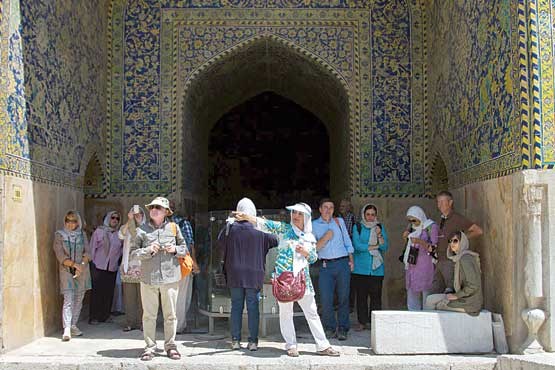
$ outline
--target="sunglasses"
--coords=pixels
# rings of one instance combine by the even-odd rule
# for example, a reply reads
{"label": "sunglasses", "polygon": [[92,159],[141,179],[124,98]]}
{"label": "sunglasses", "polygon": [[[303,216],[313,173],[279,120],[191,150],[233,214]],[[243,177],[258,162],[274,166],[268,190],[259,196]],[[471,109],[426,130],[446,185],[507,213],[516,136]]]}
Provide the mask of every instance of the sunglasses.
{"label": "sunglasses", "polygon": [[459,239],[455,238],[451,239],[450,240],[449,238],[448,243],[452,244],[456,244],[459,243]]}
{"label": "sunglasses", "polygon": [[119,216],[111,216],[111,219],[116,220],[120,221],[118,220],[120,220]]}

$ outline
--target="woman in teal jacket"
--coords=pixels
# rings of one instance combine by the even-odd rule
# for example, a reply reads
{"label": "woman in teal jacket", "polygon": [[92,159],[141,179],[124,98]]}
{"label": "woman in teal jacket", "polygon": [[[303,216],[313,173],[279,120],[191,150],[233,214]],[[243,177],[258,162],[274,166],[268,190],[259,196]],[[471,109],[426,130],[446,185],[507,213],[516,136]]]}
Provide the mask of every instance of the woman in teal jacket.
{"label": "woman in teal jacket", "polygon": [[[367,204],[362,208],[361,215],[361,222],[353,225],[354,267],[352,274],[352,281],[357,299],[357,316],[359,323],[355,330],[370,329],[370,320],[372,310],[377,310],[381,309],[381,303],[382,287],[384,275],[384,258],[383,254],[388,248],[388,238],[385,228],[377,221],[377,208],[371,204]],[[368,307],[368,296],[370,296],[370,311]]]}

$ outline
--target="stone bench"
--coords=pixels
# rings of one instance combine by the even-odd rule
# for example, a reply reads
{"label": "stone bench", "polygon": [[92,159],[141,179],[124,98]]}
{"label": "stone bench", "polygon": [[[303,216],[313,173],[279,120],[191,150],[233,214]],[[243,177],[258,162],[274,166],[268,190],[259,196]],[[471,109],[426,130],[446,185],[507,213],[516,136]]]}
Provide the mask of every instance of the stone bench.
{"label": "stone bench", "polygon": [[493,352],[492,315],[487,311],[482,311],[479,316],[471,316],[465,313],[445,311],[372,311],[371,349],[377,354],[438,354],[461,353],[488,353]]}

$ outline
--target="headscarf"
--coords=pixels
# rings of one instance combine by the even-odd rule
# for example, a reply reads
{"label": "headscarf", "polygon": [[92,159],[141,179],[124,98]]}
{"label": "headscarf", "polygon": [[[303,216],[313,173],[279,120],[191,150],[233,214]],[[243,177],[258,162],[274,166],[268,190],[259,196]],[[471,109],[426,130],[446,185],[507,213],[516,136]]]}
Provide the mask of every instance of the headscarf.
{"label": "headscarf", "polygon": [[[373,246],[378,245],[378,237],[377,230],[379,223],[377,217],[373,222],[366,221],[365,215],[365,211],[371,206],[377,210],[377,207],[369,203],[362,207],[361,212],[361,222],[364,226],[370,230],[369,238],[368,242],[368,246]],[[374,270],[380,267],[383,263],[383,257],[379,250],[369,250],[369,252],[372,256],[372,269]]]}
{"label": "headscarf", "polygon": [[[290,206],[287,206],[286,209],[290,210],[290,215],[291,225],[295,233],[299,238],[308,242],[312,242],[316,243],[316,239],[312,232],[312,221],[311,216],[312,212],[311,208],[308,204],[300,202]],[[304,217],[304,230],[300,230],[298,227],[293,224],[292,219],[292,214],[294,210],[297,211],[302,212]]]}
{"label": "headscarf", "polygon": [[[115,211],[108,211],[103,220],[103,224],[101,227],[108,231],[112,232],[118,230],[119,226],[121,222],[121,216],[119,212]],[[120,215],[120,219],[115,227],[111,227],[110,222],[111,218],[113,214],[115,214]]]}
{"label": "headscarf", "polygon": [[454,276],[454,288],[456,293],[461,289],[460,272],[460,261],[463,256],[467,254],[473,256],[477,261],[479,269],[480,267],[480,263],[479,254],[470,250],[469,247],[469,242],[467,237],[464,232],[460,232],[461,235],[459,243],[460,245],[458,254],[453,252],[449,246],[447,252],[447,258],[451,259],[455,263]]}
{"label": "headscarf", "polygon": [[[131,237],[134,231],[129,229],[129,224],[128,226],[127,235],[125,235],[125,240],[123,245],[122,260],[123,269],[124,273],[127,273],[129,265],[129,260],[131,245]],[[140,224],[136,225],[135,217],[127,223],[133,223],[137,227],[144,225],[146,222],[146,214],[145,210],[141,207],[139,207],[139,212],[143,215],[142,220]],[[133,212],[133,206],[129,211],[129,212]]]}
{"label": "headscarf", "polygon": [[376,207],[369,203],[365,205],[364,205],[361,210],[361,222],[366,228],[370,229],[370,237],[368,243],[368,245],[377,245],[378,243],[377,238],[377,234],[375,229],[379,223],[378,219],[376,217],[376,221],[370,222],[366,221],[365,216],[365,212],[368,208],[370,206]]}
{"label": "headscarf", "polygon": [[[100,226],[101,229],[104,230],[104,239],[103,237],[104,246],[103,246],[105,254],[107,255],[109,254],[110,246],[110,242],[109,235],[107,234],[117,231],[121,222],[121,215],[116,211],[110,211],[106,213],[106,214],[103,221],[103,225]],[[110,221],[113,214],[117,214],[120,215],[120,219],[115,227],[111,227],[110,225]]]}
{"label": "headscarf", "polygon": [[[74,210],[70,210],[65,213],[64,219],[64,225],[62,229],[57,231],[65,240],[69,240],[73,244],[82,234],[82,219],[78,211]],[[74,230],[70,230],[66,228],[65,220],[70,214],[74,215],[78,222],[78,227]]]}
{"label": "headscarf", "polygon": [[[290,223],[295,234],[300,239],[300,244],[312,244],[316,243],[316,239],[312,232],[312,221],[311,217],[312,211],[310,205],[300,202],[285,208],[289,210],[291,219]],[[306,258],[295,250],[295,245],[299,243],[290,243],[290,248],[292,248],[293,254],[293,272],[295,275],[309,265]],[[304,230],[300,230],[292,221],[292,215],[293,211],[302,212],[304,217]]]}
{"label": "headscarf", "polygon": [[[256,207],[252,200],[246,197],[243,197],[237,204],[236,211],[245,213],[251,216],[256,217]],[[228,217],[226,220],[227,225],[226,228],[226,235],[228,235],[230,226],[236,221],[236,217]]]}
{"label": "headscarf", "polygon": [[412,225],[413,230],[408,236],[407,242],[404,253],[403,258],[403,262],[405,266],[405,270],[409,268],[408,259],[410,248],[413,244],[412,243],[411,238],[420,238],[422,231],[434,223],[434,221],[428,218],[422,208],[418,206],[412,206],[407,210],[406,217],[412,217],[417,219],[420,221],[420,225],[416,226]]}

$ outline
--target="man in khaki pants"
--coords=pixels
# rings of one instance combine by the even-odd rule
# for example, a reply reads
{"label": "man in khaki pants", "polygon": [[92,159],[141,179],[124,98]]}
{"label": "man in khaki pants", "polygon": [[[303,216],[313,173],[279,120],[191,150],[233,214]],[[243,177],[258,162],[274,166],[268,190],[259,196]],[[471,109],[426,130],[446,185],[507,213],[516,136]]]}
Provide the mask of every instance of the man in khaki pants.
{"label": "man in khaki pants", "polygon": [[158,197],[146,206],[149,212],[149,222],[144,224],[138,229],[136,239],[137,255],[141,260],[141,297],[143,308],[143,328],[146,345],[144,352],[141,356],[141,360],[146,361],[152,360],[156,349],[156,321],[158,310],[158,298],[160,295],[164,320],[164,348],[169,358],[177,360],[181,357],[175,343],[177,325],[176,312],[176,306],[178,294],[178,285],[181,278],[181,271],[177,257],[184,257],[188,252],[185,241],[179,229],[170,223],[167,218],[173,213],[166,198]]}

